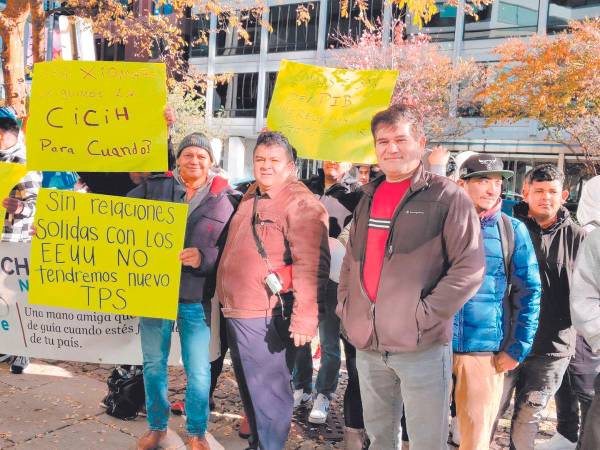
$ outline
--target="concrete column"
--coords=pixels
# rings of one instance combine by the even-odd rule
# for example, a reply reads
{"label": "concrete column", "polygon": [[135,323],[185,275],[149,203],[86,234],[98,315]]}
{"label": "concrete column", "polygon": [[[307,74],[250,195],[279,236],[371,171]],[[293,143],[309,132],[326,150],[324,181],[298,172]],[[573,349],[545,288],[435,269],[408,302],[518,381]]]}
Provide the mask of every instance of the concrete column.
{"label": "concrete column", "polygon": [[[328,6],[329,0],[320,0],[319,9],[319,13],[317,17],[311,20],[318,20],[317,52],[317,64],[321,65],[325,63],[325,54],[327,39]],[[330,0],[333,1],[340,1],[338,0]]]}
{"label": "concrete column", "polygon": [[[255,131],[258,132],[264,127],[265,100],[266,84],[266,66],[268,50],[268,42],[269,36],[267,27],[261,27],[261,38],[259,58],[258,71],[257,108],[255,126]],[[263,13],[262,18],[263,22],[269,22],[269,11]]]}
{"label": "concrete column", "polygon": [[224,157],[224,167],[227,171],[231,179],[239,178],[244,176],[245,148],[242,137],[231,137],[227,140],[226,151]]}
{"label": "concrete column", "polygon": [[392,3],[387,1],[384,2],[383,19],[383,32],[382,43],[383,47],[387,47],[391,40],[392,15]]}
{"label": "concrete column", "polygon": [[[461,55],[465,22],[464,18],[465,12],[464,13],[465,0],[460,0],[457,9],[457,14],[455,26],[455,34],[453,46],[453,65],[456,65]],[[453,84],[451,88],[450,107],[450,114],[452,117],[456,116],[457,110],[457,104],[459,91],[459,87],[457,84]]]}
{"label": "concrete column", "polygon": [[558,156],[557,166],[559,170],[564,172],[565,162],[565,157],[564,150],[561,150]]}
{"label": "concrete column", "polygon": [[538,23],[538,29],[537,33],[540,35],[545,35],[547,31],[547,25],[549,9],[549,0],[539,0]]}
{"label": "concrete column", "polygon": [[207,89],[205,98],[206,124],[210,127],[213,121],[213,113],[214,85],[212,78],[215,74],[216,43],[217,15],[211,12],[210,19],[210,27],[208,47],[208,60],[206,69],[208,78],[207,85]]}

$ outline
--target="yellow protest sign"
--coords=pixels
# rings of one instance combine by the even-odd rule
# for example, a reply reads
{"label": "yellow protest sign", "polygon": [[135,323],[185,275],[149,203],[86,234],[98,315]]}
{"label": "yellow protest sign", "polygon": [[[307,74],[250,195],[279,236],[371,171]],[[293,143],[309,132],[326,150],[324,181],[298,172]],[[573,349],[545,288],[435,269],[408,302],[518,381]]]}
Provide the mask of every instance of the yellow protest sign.
{"label": "yellow protest sign", "polygon": [[[0,162],[0,226],[3,227],[6,214],[6,210],[2,206],[2,200],[8,197],[10,192],[19,182],[25,175],[27,171],[26,166],[22,164],[4,162]],[[2,233],[1,227],[0,229],[0,237]]]}
{"label": "yellow protest sign", "polygon": [[395,70],[368,70],[360,71],[313,66],[284,60],[281,64],[268,113],[267,124],[269,129],[282,132],[296,149],[300,157],[319,160],[348,161],[358,163],[376,163],[370,127],[370,122],[373,115],[389,106],[398,74]]}
{"label": "yellow protest sign", "polygon": [[164,116],[166,104],[166,70],[164,64],[102,61],[57,61],[36,63],[34,68],[26,142],[30,170],[63,171],[127,172],[166,171],[168,166],[167,141],[167,127]]}
{"label": "yellow protest sign", "polygon": [[36,234],[31,244],[29,303],[49,306],[146,317],[175,319],[177,312],[181,266],[178,256],[183,247],[187,215],[187,204],[182,204],[46,189],[40,189],[35,220]]}

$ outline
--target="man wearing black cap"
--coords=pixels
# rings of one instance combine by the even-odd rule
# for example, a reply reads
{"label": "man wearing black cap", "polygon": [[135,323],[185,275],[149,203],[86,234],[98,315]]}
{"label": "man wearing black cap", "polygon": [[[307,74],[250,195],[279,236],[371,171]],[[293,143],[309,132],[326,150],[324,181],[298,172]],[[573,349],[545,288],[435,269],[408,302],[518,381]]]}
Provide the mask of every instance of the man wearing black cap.
{"label": "man wearing black cap", "polygon": [[525,225],[501,212],[501,193],[503,180],[513,176],[513,172],[504,170],[502,161],[492,155],[474,154],[465,160],[460,170],[458,183],[472,200],[479,217],[486,258],[486,271],[484,281],[475,296],[466,303],[454,318],[453,343],[453,374],[456,380],[454,396],[461,439],[460,450],[478,450],[487,448],[501,400],[505,372],[514,368],[525,359],[531,348],[537,327],[541,286],[538,267],[532,243]]}

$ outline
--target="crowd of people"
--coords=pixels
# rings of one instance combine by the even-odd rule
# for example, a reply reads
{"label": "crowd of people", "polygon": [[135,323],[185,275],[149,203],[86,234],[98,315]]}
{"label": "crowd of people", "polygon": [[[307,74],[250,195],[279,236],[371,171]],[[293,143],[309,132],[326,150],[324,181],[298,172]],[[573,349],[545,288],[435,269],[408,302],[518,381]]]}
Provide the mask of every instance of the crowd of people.
{"label": "crowd of people", "polygon": [[[245,413],[241,434],[247,436],[249,449],[280,450],[285,447],[295,408],[308,408],[310,423],[326,423],[330,402],[338,389],[342,346],[349,380],[343,397],[345,449],[395,450],[408,441],[411,450],[445,450],[449,438],[462,450],[488,450],[500,418],[514,401],[510,432],[510,449],[533,449],[540,422],[551,398],[556,400],[558,423],[556,435],[534,448],[600,450],[600,176],[586,183],[575,219],[563,205],[568,197],[564,175],[555,165],[540,165],[527,172],[522,202],[516,205],[512,217],[502,212],[502,185],[514,175],[495,155],[474,153],[450,167],[446,150],[440,146],[426,152],[425,130],[409,108],[393,106],[374,115],[371,123],[377,166],[325,161],[319,173],[306,181],[296,178],[296,152],[281,132],[261,131],[253,151],[253,183],[234,189],[218,168],[208,137],[198,132],[185,137],[176,147],[174,170],[159,174],[122,174],[125,183],[109,182],[110,188],[122,187],[118,195],[188,204],[177,319],[183,364],[187,379],[185,404],[176,406],[185,413],[190,449],[209,449],[205,436],[215,387],[229,349]],[[168,399],[168,364],[173,321],[140,317],[140,327],[148,432],[138,441],[138,450],[157,448],[164,441],[171,408]],[[31,171],[2,202],[7,211],[1,240],[22,241],[31,239],[36,193],[42,182],[42,174]],[[25,153],[16,119],[5,111],[0,118],[0,160],[25,163]],[[221,357],[210,362],[209,347],[212,308],[220,308]],[[72,188],[104,193],[92,174],[69,178]],[[314,385],[311,340],[319,336],[321,361]],[[26,365],[26,357],[10,357],[13,373],[20,373]],[[175,120],[167,111],[167,123]]]}

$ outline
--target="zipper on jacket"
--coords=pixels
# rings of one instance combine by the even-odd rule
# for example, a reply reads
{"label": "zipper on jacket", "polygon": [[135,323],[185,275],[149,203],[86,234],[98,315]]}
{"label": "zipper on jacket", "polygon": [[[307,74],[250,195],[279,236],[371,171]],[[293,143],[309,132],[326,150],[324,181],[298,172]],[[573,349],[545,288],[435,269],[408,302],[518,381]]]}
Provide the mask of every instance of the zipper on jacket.
{"label": "zipper on jacket", "polygon": [[375,307],[376,303],[375,302],[371,302],[371,314],[373,327],[373,331],[375,342],[375,348],[377,348],[379,344],[379,343],[375,322]]}
{"label": "zipper on jacket", "polygon": [[[363,282],[364,276],[364,263],[366,252],[366,240],[361,253],[360,274],[359,284],[361,292],[366,300],[370,302],[370,307],[372,324],[373,328],[373,334],[375,341],[375,350],[378,346],[378,337],[375,322],[375,302],[370,299],[366,292],[364,288]],[[368,211],[370,212],[372,201],[372,196],[370,201],[369,199]],[[368,231],[368,223],[367,225],[367,233]]]}
{"label": "zipper on jacket", "polygon": [[392,255],[393,250],[393,246],[392,242],[394,225],[400,213],[403,209],[406,204],[413,196],[422,191],[425,190],[428,185],[427,185],[420,188],[419,190],[410,192],[405,196],[395,210],[390,223],[390,231],[386,243],[386,255],[389,260]]}
{"label": "zipper on jacket", "polygon": [[458,335],[458,342],[457,344],[459,353],[464,351],[463,346],[463,316],[464,312],[462,308],[459,310],[459,314]]}

